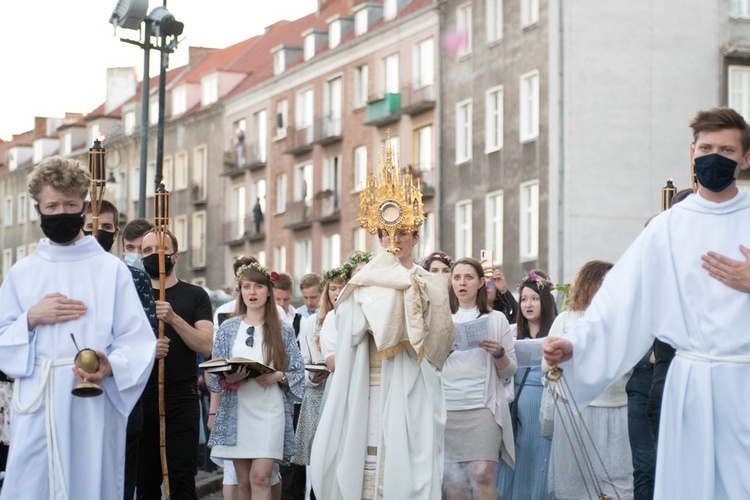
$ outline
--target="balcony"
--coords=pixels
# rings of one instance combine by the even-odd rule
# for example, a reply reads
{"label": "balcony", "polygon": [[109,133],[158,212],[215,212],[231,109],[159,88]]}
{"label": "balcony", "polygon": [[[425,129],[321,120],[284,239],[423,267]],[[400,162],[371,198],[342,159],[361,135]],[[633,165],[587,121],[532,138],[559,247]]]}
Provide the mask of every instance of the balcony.
{"label": "balcony", "polygon": [[287,132],[287,140],[288,148],[285,152],[292,155],[297,156],[310,152],[313,148],[314,130],[313,124],[305,126],[297,127],[288,127]]}
{"label": "balcony", "polygon": [[191,192],[191,203],[194,205],[202,205],[207,203],[207,186],[203,183],[194,183],[191,187],[190,194]]}
{"label": "balcony", "polygon": [[265,239],[265,222],[261,223],[259,231],[256,231],[256,227],[252,216],[248,215],[241,219],[234,219],[224,222],[224,244],[230,246],[236,246],[248,242],[260,241]]}
{"label": "balcony", "polygon": [[434,109],[435,105],[435,84],[421,85],[418,83],[406,86],[401,89],[401,113],[413,116]]}
{"label": "balcony", "polygon": [[398,120],[400,116],[401,102],[401,93],[388,93],[379,99],[370,101],[366,108],[366,113],[365,124],[372,126],[383,126],[394,122]]}
{"label": "balcony", "polygon": [[315,143],[324,146],[338,142],[342,140],[342,119],[340,116],[336,117],[332,116],[328,116],[316,119],[314,128],[315,134]]}
{"label": "balcony", "polygon": [[252,143],[236,147],[224,152],[224,171],[221,175],[230,177],[234,177],[242,175],[246,172],[260,170],[266,166],[267,151],[265,147],[261,147],[260,143]]}
{"label": "balcony", "polygon": [[284,229],[297,230],[307,228],[311,226],[313,221],[311,206],[307,200],[300,200],[286,205]]}

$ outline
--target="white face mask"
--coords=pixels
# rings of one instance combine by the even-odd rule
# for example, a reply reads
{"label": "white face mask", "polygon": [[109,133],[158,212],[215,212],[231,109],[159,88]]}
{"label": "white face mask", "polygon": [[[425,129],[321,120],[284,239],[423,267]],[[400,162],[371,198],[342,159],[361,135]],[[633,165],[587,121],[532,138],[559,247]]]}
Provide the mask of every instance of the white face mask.
{"label": "white face mask", "polygon": [[141,254],[135,253],[124,253],[122,257],[124,262],[129,266],[137,268],[145,271],[141,258]]}

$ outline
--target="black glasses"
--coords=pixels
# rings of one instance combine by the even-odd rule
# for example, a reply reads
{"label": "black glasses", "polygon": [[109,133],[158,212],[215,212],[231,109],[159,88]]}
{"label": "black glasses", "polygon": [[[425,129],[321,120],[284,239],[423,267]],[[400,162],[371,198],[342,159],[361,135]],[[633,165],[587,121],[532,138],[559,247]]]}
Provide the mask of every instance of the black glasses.
{"label": "black glasses", "polygon": [[247,328],[246,333],[248,336],[245,341],[246,346],[251,347],[253,347],[254,343],[254,338],[255,326],[251,326]]}

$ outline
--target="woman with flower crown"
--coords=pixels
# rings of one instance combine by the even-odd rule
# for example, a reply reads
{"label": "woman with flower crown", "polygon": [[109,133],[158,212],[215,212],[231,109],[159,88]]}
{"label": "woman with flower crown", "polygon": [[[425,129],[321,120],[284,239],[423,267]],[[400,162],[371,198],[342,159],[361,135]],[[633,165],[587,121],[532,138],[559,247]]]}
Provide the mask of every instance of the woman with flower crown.
{"label": "woman with flower crown", "polygon": [[291,417],[292,403],[301,401],[304,388],[304,367],[294,333],[290,326],[281,323],[273,296],[273,282],[276,275],[255,261],[238,268],[237,275],[240,294],[237,299],[238,316],[227,320],[222,324],[214,339],[213,358],[229,358],[237,356],[256,360],[274,368],[273,372],[255,376],[242,367],[235,371],[209,375],[208,387],[214,392],[221,392],[221,399],[209,441],[213,457],[233,460],[237,475],[240,498],[271,499],[270,478],[275,461],[288,463],[291,456],[285,453],[284,441],[286,424]]}
{"label": "woman with flower crown", "polygon": [[436,274],[450,274],[453,265],[453,261],[450,256],[441,251],[436,251],[424,258],[422,262],[422,267],[431,273]]}
{"label": "woman with flower crown", "polygon": [[[498,486],[499,498],[518,500],[550,498],[547,489],[548,466],[551,442],[542,438],[539,420],[539,412],[543,388],[541,380],[542,374],[540,362],[541,354],[541,342],[537,345],[525,346],[539,351],[535,363],[529,366],[519,365],[514,381],[516,413],[513,418],[517,420],[517,431],[515,435],[515,452],[516,462],[515,471],[505,464],[501,464],[498,476]],[[520,343],[533,341],[547,336],[557,314],[557,308],[551,293],[555,286],[545,272],[533,269],[517,286],[520,299],[516,325],[516,351]]]}

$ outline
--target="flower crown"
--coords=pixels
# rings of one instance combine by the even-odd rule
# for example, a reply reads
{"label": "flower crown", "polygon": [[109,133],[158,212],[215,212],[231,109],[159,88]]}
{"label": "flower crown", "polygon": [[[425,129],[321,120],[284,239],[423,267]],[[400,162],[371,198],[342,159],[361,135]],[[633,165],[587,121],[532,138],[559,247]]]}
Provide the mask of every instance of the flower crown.
{"label": "flower crown", "polygon": [[242,265],[237,271],[236,276],[238,280],[246,271],[250,270],[254,270],[262,274],[267,277],[270,281],[274,282],[279,279],[279,274],[274,271],[270,273],[268,269],[257,262],[251,262],[251,263]]}
{"label": "flower crown", "polygon": [[347,277],[353,269],[357,267],[358,264],[363,263],[368,263],[372,260],[373,256],[373,252],[355,251],[351,256],[348,262],[346,262],[342,267]]}
{"label": "flower crown", "polygon": [[554,290],[554,285],[551,279],[538,275],[537,273],[532,271],[526,276],[516,286],[516,290],[520,292],[521,288],[530,285],[535,282],[537,289],[541,289],[548,286],[551,292],[553,288]]}
{"label": "flower crown", "polygon": [[448,255],[445,252],[440,251],[434,252],[423,259],[422,264],[422,268],[427,268],[431,265],[432,261],[438,259],[447,261],[448,267],[452,267],[454,263],[453,259]]}
{"label": "flower crown", "polygon": [[348,280],[348,275],[346,267],[343,266],[330,269],[324,273],[322,280],[322,286],[324,286],[330,281],[337,278],[345,282]]}

